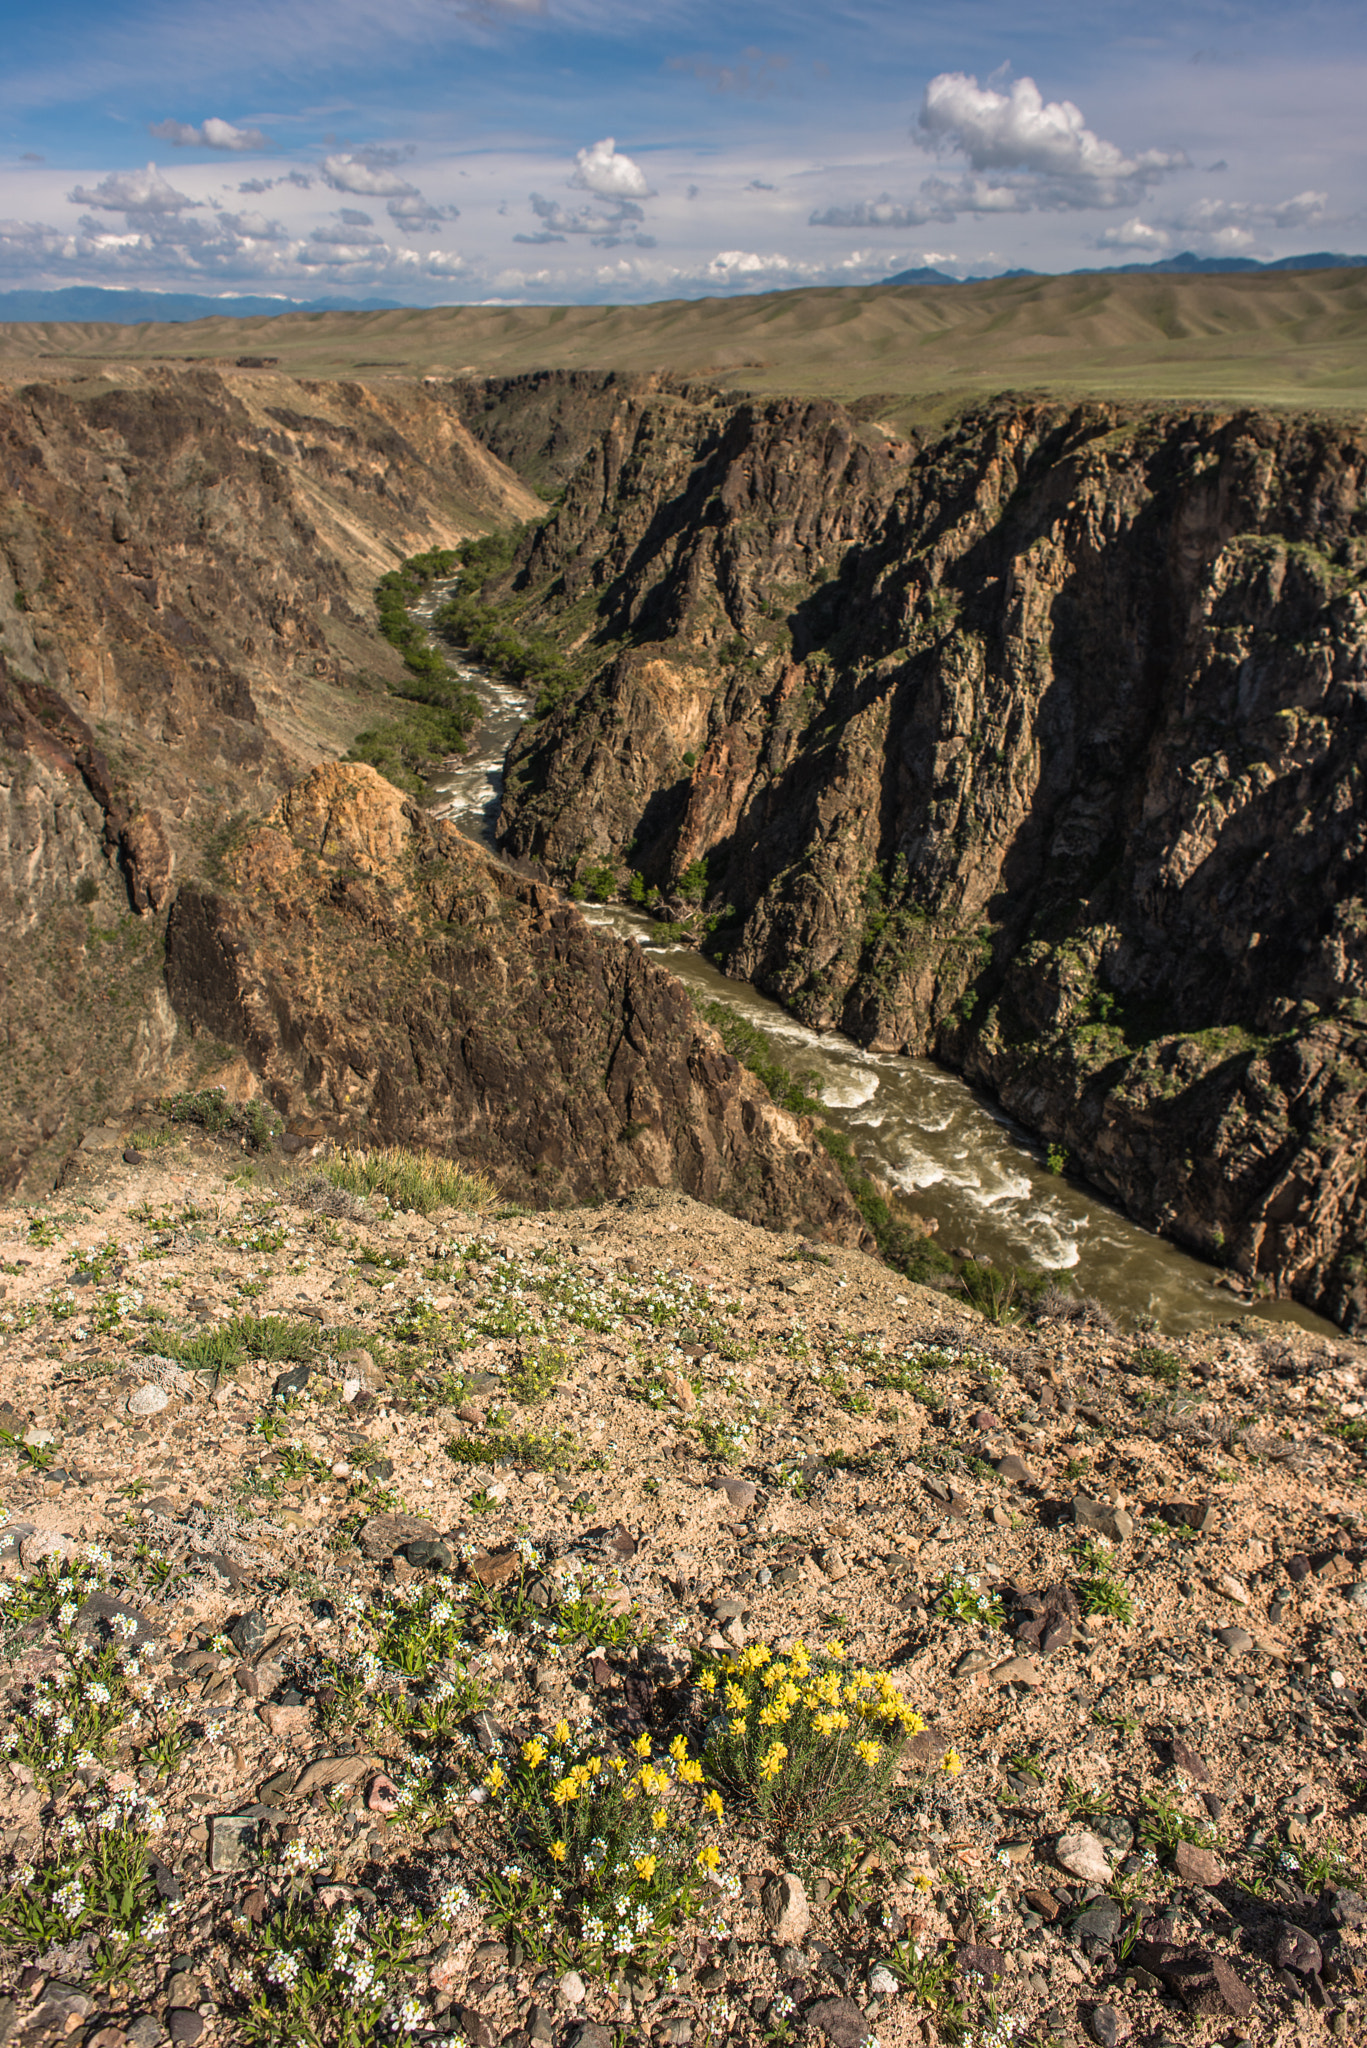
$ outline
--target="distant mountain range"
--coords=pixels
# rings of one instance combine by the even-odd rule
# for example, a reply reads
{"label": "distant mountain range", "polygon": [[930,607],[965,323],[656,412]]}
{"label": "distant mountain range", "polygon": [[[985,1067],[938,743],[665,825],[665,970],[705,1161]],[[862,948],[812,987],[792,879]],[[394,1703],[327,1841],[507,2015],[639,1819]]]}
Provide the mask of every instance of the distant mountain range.
{"label": "distant mountain range", "polygon": [[[1110,266],[1085,266],[1066,275],[1090,275],[1169,274],[1178,275],[1262,272],[1266,273],[1367,267],[1367,255],[1353,256],[1328,252],[1315,252],[1264,263],[1248,257],[1203,257],[1189,251],[1152,262]],[[880,281],[881,285],[900,286],[965,284],[1053,274],[1023,269],[959,278],[934,268],[922,267],[902,271]]]}
{"label": "distant mountain range", "polygon": [[363,299],[327,298],[303,302],[275,297],[245,297],[222,298],[180,293],[91,287],[74,287],[43,291],[31,290],[0,292],[0,323],[49,321],[92,322],[132,325],[148,322],[180,323],[214,317],[278,316],[283,314],[399,310],[403,303],[386,298]]}

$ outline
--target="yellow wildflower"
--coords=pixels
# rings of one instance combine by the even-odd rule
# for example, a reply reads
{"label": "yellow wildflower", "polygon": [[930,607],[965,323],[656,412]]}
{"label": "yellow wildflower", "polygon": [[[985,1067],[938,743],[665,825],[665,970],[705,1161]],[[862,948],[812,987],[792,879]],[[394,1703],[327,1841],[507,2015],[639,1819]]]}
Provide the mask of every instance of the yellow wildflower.
{"label": "yellow wildflower", "polygon": [[551,1788],[551,1798],[556,1805],[563,1806],[578,1797],[579,1786],[572,1776],[566,1776],[555,1782]]}
{"label": "yellow wildflower", "polygon": [[620,1757],[614,1757],[611,1761],[611,1768],[620,1776],[626,1771],[626,1764],[624,1759]]}
{"label": "yellow wildflower", "polygon": [[717,1675],[715,1670],[708,1668],[699,1675],[698,1682],[699,1687],[704,1693],[711,1694],[715,1691],[717,1680]]}
{"label": "yellow wildflower", "polygon": [[720,1861],[720,1850],[715,1844],[708,1844],[700,1851],[696,1860],[701,1868],[709,1872],[713,1872],[718,1868]]}
{"label": "yellow wildflower", "polygon": [[499,1764],[495,1762],[486,1776],[483,1782],[490,1793],[496,1796],[507,1782],[506,1775]]}
{"label": "yellow wildflower", "polygon": [[556,1840],[550,1846],[549,1853],[554,1861],[561,1864],[566,1860],[567,1852],[566,1843],[562,1840]]}
{"label": "yellow wildflower", "polygon": [[652,1747],[649,1735],[643,1732],[642,1734],[632,1746],[635,1753],[645,1759],[649,1759],[652,1753]]}
{"label": "yellow wildflower", "polygon": [[729,1725],[732,1733],[739,1737],[745,1734],[747,1727],[747,1717],[742,1713],[732,1718]]}
{"label": "yellow wildflower", "polygon": [[658,1860],[652,1853],[636,1858],[634,1866],[637,1876],[644,1882],[648,1882],[653,1878]]}
{"label": "yellow wildflower", "polygon": [[941,1762],[941,1768],[947,1775],[958,1775],[963,1769],[963,1760],[955,1749],[951,1747],[945,1754]]}
{"label": "yellow wildflower", "polygon": [[687,1743],[685,1738],[681,1733],[676,1735],[669,1745],[669,1752],[676,1762],[681,1764],[687,1759],[688,1753]]}
{"label": "yellow wildflower", "polygon": [[668,1815],[666,1809],[658,1806],[652,1813],[651,1818],[653,1827],[657,1829],[664,1829],[668,1824]]}
{"label": "yellow wildflower", "polygon": [[788,1755],[788,1747],[780,1742],[774,1742],[759,1762],[759,1774],[762,1779],[771,1780],[779,1776]]}
{"label": "yellow wildflower", "polygon": [[725,1688],[724,1696],[726,1705],[733,1711],[743,1710],[747,1703],[747,1694],[741,1686],[728,1682]]}
{"label": "yellow wildflower", "polygon": [[839,1639],[833,1639],[827,1643],[827,1655],[836,1658],[843,1658],[845,1654],[845,1649],[843,1641]]}
{"label": "yellow wildflower", "polygon": [[924,1893],[929,1893],[932,1888],[932,1881],[928,1873],[921,1871],[914,1873],[910,1881],[911,1885],[917,1890]]}
{"label": "yellow wildflower", "polygon": [[533,1768],[538,1768],[545,1759],[548,1752],[543,1741],[538,1737],[528,1740],[522,1747],[521,1753],[525,1761]]}
{"label": "yellow wildflower", "polygon": [[855,1753],[867,1767],[872,1768],[877,1762],[881,1754],[881,1744],[871,1740],[864,1740],[855,1744]]}
{"label": "yellow wildflower", "polygon": [[571,1732],[567,1721],[563,1717],[556,1723],[552,1732],[553,1740],[559,1745],[563,1745],[569,1741]]}
{"label": "yellow wildflower", "polygon": [[704,1796],[702,1803],[704,1810],[719,1821],[723,1816],[723,1804],[720,1794],[714,1790],[709,1790]]}
{"label": "yellow wildflower", "polygon": [[678,1774],[680,1781],[684,1783],[695,1784],[701,1782],[703,1773],[701,1762],[696,1759],[689,1759],[679,1765]]}
{"label": "yellow wildflower", "polygon": [[914,1710],[903,1707],[898,1714],[904,1731],[911,1736],[924,1731],[926,1724],[922,1716]]}

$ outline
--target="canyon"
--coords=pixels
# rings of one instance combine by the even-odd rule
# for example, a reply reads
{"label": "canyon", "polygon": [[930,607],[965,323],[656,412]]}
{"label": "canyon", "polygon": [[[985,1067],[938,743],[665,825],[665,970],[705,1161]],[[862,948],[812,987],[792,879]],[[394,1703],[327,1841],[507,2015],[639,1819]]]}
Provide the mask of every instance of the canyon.
{"label": "canyon", "polygon": [[[710,954],[803,1018],[877,1048],[929,1053],[981,1086],[1136,1218],[1351,1327],[1367,1312],[1367,990],[1364,986],[1365,439],[1354,417],[1002,398],[920,429],[877,399],[743,398],[687,377],[584,371],[319,382],[264,369],[85,366],[0,392],[0,780],[5,1061],[0,1134],[6,1189],[52,1187],[90,1124],[154,1089],[248,1066],[285,1116],[344,1138],[466,1145],[523,1200],[676,1183],[745,1214],[859,1241],[859,1220],[809,1126],[773,1108],[650,963],[593,933],[550,884],[700,892]],[[403,667],[375,629],[373,583],[405,556],[508,527],[522,535],[505,568],[461,596],[503,633],[554,651],[554,674],[508,759],[499,861],[475,850],[361,769],[328,769],[389,714]],[[534,1131],[535,1073],[553,1057],[555,1109]],[[547,1055],[562,1015],[579,1020],[581,1044]]]}

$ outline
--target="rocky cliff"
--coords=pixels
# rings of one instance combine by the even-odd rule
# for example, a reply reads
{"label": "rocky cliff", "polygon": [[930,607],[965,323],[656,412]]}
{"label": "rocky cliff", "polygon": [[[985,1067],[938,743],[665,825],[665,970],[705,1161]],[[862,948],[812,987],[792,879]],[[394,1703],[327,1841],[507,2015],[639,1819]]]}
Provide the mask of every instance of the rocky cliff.
{"label": "rocky cliff", "polygon": [[419,1143],[486,1170],[509,1195],[541,1206],[672,1185],[750,1220],[859,1243],[863,1227],[838,1173],[807,1128],[780,1110],[696,1017],[679,981],[615,938],[599,935],[554,890],[511,874],[452,828],[432,820],[365,765],[318,768],[223,857],[223,886],[182,885],[167,925],[167,988],[179,1015],[242,1051],[285,1116],[315,1118],[343,1139]]}
{"label": "rocky cliff", "polygon": [[1367,441],[1352,421],[996,403],[919,448],[831,405],[724,405],[687,387],[587,385],[566,380],[560,429],[542,379],[537,433],[519,450],[499,390],[467,402],[467,418],[544,474],[556,446],[583,446],[554,518],[526,539],[512,575],[485,593],[516,622],[555,632],[577,666],[577,688],[524,734],[510,761],[502,834],[508,847],[570,873],[606,863],[666,890],[704,862],[720,957],[817,1025],[839,1026],[873,1046],[931,1052],[978,1080],[1131,1212],[1251,1276],[1352,1322],[1366,1313],[1367,853]]}
{"label": "rocky cliff", "polygon": [[216,838],[236,813],[261,813],[312,762],[345,752],[357,730],[380,714],[400,662],[374,631],[373,582],[404,555],[537,510],[540,501],[463,429],[448,396],[419,383],[382,397],[356,384],[314,385],[272,375],[135,370],[0,392],[0,1029],[6,1053],[0,1080],[0,1188],[51,1179],[85,1125],[164,1073],[177,1029],[160,982],[161,923],[179,878],[212,867]]}

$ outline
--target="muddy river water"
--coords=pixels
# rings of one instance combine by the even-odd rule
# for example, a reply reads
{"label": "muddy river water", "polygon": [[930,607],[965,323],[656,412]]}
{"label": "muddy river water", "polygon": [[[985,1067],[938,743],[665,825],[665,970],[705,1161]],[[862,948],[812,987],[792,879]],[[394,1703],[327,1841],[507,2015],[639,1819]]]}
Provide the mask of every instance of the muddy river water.
{"label": "muddy river water", "polygon": [[[689,948],[656,942],[652,920],[624,907],[582,905],[590,922],[635,941],[679,976],[696,999],[723,1001],[756,1028],[787,1068],[812,1077],[830,1121],[845,1130],[868,1169],[904,1194],[915,1209],[937,1220],[939,1244],[987,1255],[999,1264],[1025,1263],[1070,1271],[1076,1284],[1126,1320],[1151,1313],[1165,1332],[1189,1330],[1249,1314],[1332,1334],[1333,1327],[1293,1302],[1245,1304],[1219,1284],[1219,1272],[1130,1220],[1086,1184],[1049,1172],[1041,1146],[958,1078],[926,1059],[868,1051],[836,1032],[814,1033],[750,985],[728,978]],[[432,784],[432,808],[466,832],[493,845],[506,753],[527,711],[526,694],[461,663],[460,671],[485,702],[486,716],[466,757],[445,766]],[[439,595],[414,614],[429,614]]]}

